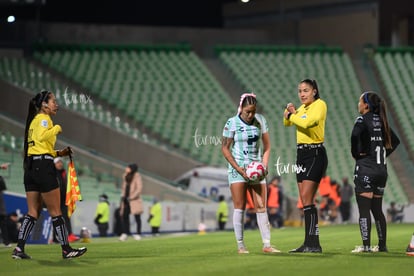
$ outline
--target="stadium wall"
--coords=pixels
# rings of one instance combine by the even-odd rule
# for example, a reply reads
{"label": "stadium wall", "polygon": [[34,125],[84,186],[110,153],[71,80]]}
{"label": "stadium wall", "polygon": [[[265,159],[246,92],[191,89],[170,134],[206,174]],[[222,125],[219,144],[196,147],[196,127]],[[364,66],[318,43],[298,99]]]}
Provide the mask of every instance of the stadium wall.
{"label": "stadium wall", "polygon": [[68,23],[42,23],[38,29],[35,22],[27,22],[24,28],[24,36],[27,39],[22,41],[38,42],[39,40],[50,43],[76,43],[83,44],[87,43],[108,44],[146,44],[189,43],[197,54],[201,56],[213,56],[214,53],[213,48],[218,44],[267,44],[272,43],[272,39],[266,30],[249,29],[231,30],[207,28],[161,27],[142,26],[110,25],[76,24]]}

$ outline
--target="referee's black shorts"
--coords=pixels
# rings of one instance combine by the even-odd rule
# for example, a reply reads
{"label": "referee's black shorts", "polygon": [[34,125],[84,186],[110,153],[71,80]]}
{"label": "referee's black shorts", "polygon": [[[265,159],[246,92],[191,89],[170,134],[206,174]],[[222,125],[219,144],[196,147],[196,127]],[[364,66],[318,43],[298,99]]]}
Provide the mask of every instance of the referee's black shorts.
{"label": "referee's black shorts", "polygon": [[322,177],[325,175],[328,163],[328,160],[325,147],[321,144],[298,144],[297,149],[296,172],[296,176],[297,182],[301,182],[305,180],[310,180],[319,183]]}
{"label": "referee's black shorts", "polygon": [[26,192],[34,191],[42,193],[48,192],[60,187],[57,179],[57,174],[55,166],[53,161],[53,157],[49,155],[37,155],[28,157],[28,163],[24,175],[24,183]]}

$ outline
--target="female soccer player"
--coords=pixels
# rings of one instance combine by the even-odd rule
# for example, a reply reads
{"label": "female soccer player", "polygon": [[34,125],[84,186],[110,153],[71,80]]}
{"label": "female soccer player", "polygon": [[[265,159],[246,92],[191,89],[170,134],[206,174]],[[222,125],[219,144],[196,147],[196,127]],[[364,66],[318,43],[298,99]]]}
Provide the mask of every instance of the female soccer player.
{"label": "female soccer player", "polygon": [[298,92],[299,98],[302,104],[297,110],[292,103],[287,104],[284,114],[284,126],[296,126],[297,132],[297,159],[296,161],[297,171],[296,175],[300,198],[303,204],[303,209],[305,224],[305,239],[303,244],[299,247],[288,252],[291,253],[321,253],[322,251],[319,240],[318,215],[317,210],[314,204],[314,197],[321,179],[325,172],[327,167],[328,161],[325,148],[323,144],[324,140],[324,133],[327,110],[326,103],[320,97],[318,87],[315,80],[305,79],[298,84]]}
{"label": "female soccer player", "polygon": [[35,224],[44,202],[51,216],[54,232],[61,244],[63,258],[73,258],[81,256],[86,252],[86,248],[73,249],[69,244],[65,221],[62,215],[60,205],[60,189],[54,164],[54,158],[58,156],[68,156],[72,150],[68,147],[62,150],[55,151],[54,148],[57,134],[63,131],[59,125],[53,125],[50,115],[56,115],[58,107],[54,93],[47,91],[42,91],[35,96],[29,103],[28,113],[26,123],[24,145],[24,181],[28,210],[21,225],[19,232],[17,245],[12,254],[12,258],[17,259],[30,259],[31,257],[24,252],[25,244]]}
{"label": "female soccer player", "polygon": [[354,176],[355,189],[356,199],[360,215],[359,220],[360,231],[363,245],[354,249],[352,252],[371,252],[370,238],[371,228],[371,212],[374,217],[379,241],[378,247],[373,251],[387,252],[386,241],[386,233],[387,229],[386,220],[382,208],[382,204],[387,175],[386,157],[392,153],[400,143],[398,138],[390,127],[387,118],[385,102],[375,92],[365,92],[360,96],[358,104],[358,110],[361,116],[357,117],[352,131],[351,140],[351,149],[352,155],[356,162]]}
{"label": "female soccer player", "polygon": [[[246,174],[245,169],[251,161],[257,161],[262,162],[267,168],[270,152],[270,141],[267,122],[263,116],[256,113],[256,106],[257,102],[256,97],[253,93],[249,94],[245,93],[241,97],[237,115],[229,119],[225,125],[223,132],[222,153],[229,164],[228,169],[228,178],[234,207],[233,218],[234,231],[238,247],[238,254],[244,254],[249,253],[244,243],[243,234],[243,230],[246,202],[247,190],[251,193],[255,206],[257,220],[263,243],[263,252],[268,253],[276,253],[281,252],[270,245],[270,226],[266,209],[266,200],[267,194],[266,181],[256,182],[250,182]],[[264,145],[261,149],[261,141]]]}

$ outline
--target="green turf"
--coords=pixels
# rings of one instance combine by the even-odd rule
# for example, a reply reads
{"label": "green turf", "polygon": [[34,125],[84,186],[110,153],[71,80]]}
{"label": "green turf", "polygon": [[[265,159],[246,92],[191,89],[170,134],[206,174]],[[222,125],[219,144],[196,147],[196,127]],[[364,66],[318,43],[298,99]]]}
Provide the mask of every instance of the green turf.
{"label": "green turf", "polygon": [[[410,240],[414,230],[414,224],[393,224],[388,227],[388,243],[389,253],[367,253],[353,254],[349,252],[360,243],[359,231],[357,225],[323,226],[320,230],[324,254],[290,254],[286,252],[299,245],[303,238],[303,228],[287,228],[279,230],[272,230],[272,243],[284,253],[269,255],[261,254],[261,244],[259,231],[247,230],[244,237],[251,254],[245,255],[237,255],[233,232],[211,233],[204,235],[191,234],[182,236],[168,235],[136,241],[131,238],[122,243],[115,238],[95,238],[87,244],[88,252],[79,259],[63,260],[60,255],[60,249],[58,245],[27,245],[26,252],[32,256],[32,260],[11,260],[11,248],[0,248],[0,275],[141,275],[353,275],[411,275],[414,267],[414,258],[405,255],[405,249]],[[373,228],[373,246],[377,239]],[[86,245],[78,243],[78,247]]]}

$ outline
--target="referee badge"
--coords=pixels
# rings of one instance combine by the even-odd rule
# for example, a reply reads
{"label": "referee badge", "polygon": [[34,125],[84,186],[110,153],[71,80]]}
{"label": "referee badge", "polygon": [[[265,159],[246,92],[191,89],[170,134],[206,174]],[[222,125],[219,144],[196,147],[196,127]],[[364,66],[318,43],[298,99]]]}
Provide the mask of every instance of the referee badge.
{"label": "referee badge", "polygon": [[48,121],[46,120],[42,120],[41,122],[41,126],[47,128],[48,126]]}

